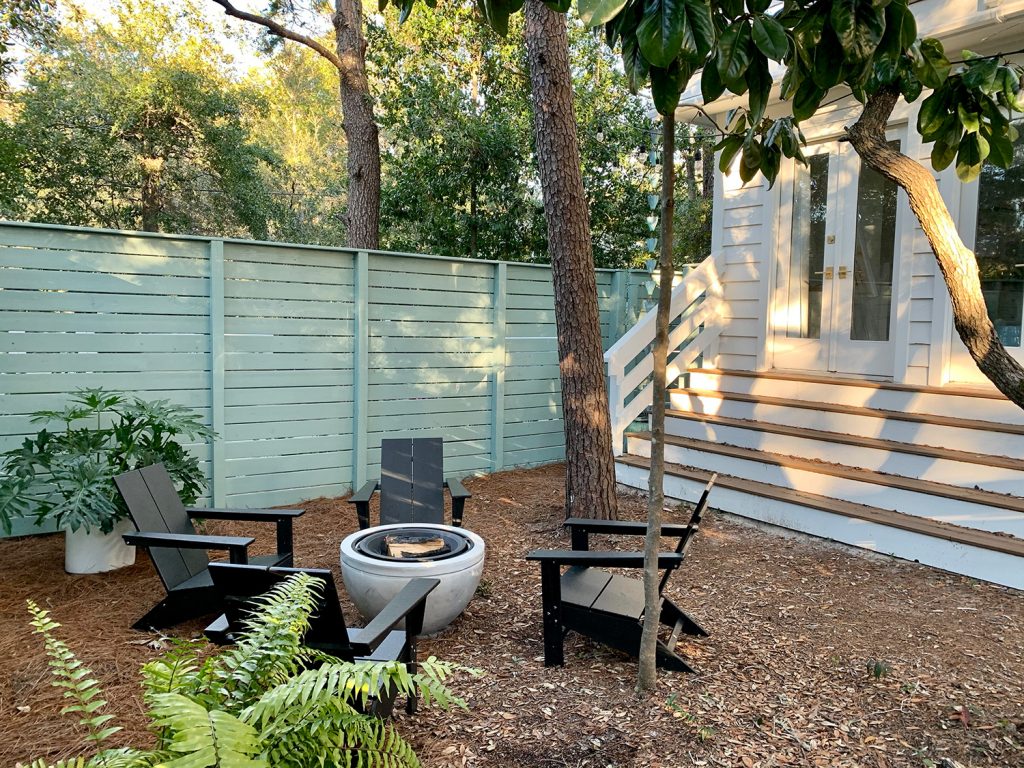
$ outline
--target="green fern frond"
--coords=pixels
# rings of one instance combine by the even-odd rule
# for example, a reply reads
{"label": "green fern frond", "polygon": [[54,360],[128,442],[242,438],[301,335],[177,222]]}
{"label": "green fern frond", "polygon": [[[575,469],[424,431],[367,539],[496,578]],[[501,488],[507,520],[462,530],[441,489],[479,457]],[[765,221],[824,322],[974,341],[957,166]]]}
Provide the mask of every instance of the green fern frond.
{"label": "green fern frond", "polygon": [[149,699],[154,725],[164,733],[164,749],[176,756],[159,763],[159,768],[266,768],[267,762],[259,758],[261,750],[260,738],[256,730],[229,713],[219,710],[208,710],[200,704],[177,693],[152,694]]}
{"label": "green fern frond", "polygon": [[52,685],[65,689],[64,697],[73,701],[61,710],[61,714],[79,713],[79,721],[88,731],[87,738],[98,745],[112,734],[122,729],[118,726],[105,725],[113,719],[113,715],[100,713],[107,703],[101,696],[102,690],[98,681],[93,678],[91,670],[78,660],[67,644],[55,637],[52,632],[62,625],[49,618],[49,612],[40,608],[34,601],[28,600],[27,607],[33,618],[30,623],[35,633],[43,637],[45,652],[50,658],[49,664],[54,677]]}
{"label": "green fern frond", "polygon": [[142,668],[142,684],[145,695],[160,693],[179,692],[195,684],[195,676],[200,667],[198,660],[198,651],[205,643],[195,640],[173,638],[171,642],[171,648],[160,657],[145,664]]}

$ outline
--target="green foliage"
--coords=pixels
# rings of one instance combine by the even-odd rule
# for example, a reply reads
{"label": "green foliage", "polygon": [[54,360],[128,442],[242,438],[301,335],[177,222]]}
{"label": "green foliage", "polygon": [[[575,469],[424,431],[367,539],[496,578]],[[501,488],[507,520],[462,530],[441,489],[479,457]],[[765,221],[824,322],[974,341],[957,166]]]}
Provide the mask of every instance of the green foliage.
{"label": "green foliage", "polygon": [[[152,750],[108,750],[60,764],[60,768],[136,768],[157,765],[168,768],[307,768],[312,765],[411,768],[420,764],[413,750],[393,725],[365,713],[374,693],[391,688],[401,695],[422,696],[427,705],[466,707],[464,702],[449,692],[443,682],[460,667],[431,658],[421,663],[419,673],[411,675],[403,664],[374,662],[347,663],[305,647],[301,642],[317,602],[316,579],[297,573],[261,598],[238,645],[200,661],[201,643],[177,641],[166,655],[143,666],[144,700],[158,741]],[[103,706],[98,685],[64,643],[51,636],[57,624],[30,602],[37,631],[44,635],[57,683],[67,688],[76,704],[64,710],[89,714],[90,738],[98,745],[117,729],[103,727],[110,716],[93,714]],[[39,760],[32,767],[47,768]]]}
{"label": "green foliage", "polygon": [[179,439],[209,439],[215,435],[193,412],[164,400],[150,401],[98,389],[81,389],[73,397],[62,411],[39,411],[32,416],[33,421],[63,423],[62,431],[41,430],[34,438],[26,438],[21,446],[0,455],[0,523],[8,534],[14,519],[35,516],[38,523],[48,519],[65,529],[110,532],[115,522],[128,514],[112,480],[115,475],[161,461],[180,486],[184,503],[193,504],[206,486],[197,458],[183,448]]}
{"label": "green foliage", "polygon": [[278,162],[271,152],[251,140],[244,116],[258,110],[258,92],[228,80],[231,59],[211,29],[203,29],[198,0],[169,4],[146,0],[120,0],[102,14],[90,15],[81,9],[63,16],[58,30],[36,42],[23,68],[25,84],[13,93],[13,112],[0,125],[0,163],[17,175],[17,183],[0,184],[0,216],[104,227],[182,232],[210,232],[267,237],[273,203],[263,183],[264,168]]}
{"label": "green foliage", "polygon": [[[707,106],[727,92],[746,97],[746,105],[729,122],[719,146],[725,168],[738,156],[740,177],[746,182],[759,172],[774,184],[784,157],[803,161],[799,123],[817,113],[831,89],[845,85],[862,104],[885,88],[898,93],[911,103],[927,88],[934,90],[922,106],[919,130],[926,141],[935,141],[932,163],[940,171],[955,161],[957,174],[964,182],[976,179],[986,161],[1008,168],[1016,135],[1008,114],[1024,110],[1021,86],[1024,68],[1000,56],[980,56],[964,50],[962,62],[951,63],[938,39],[917,39],[917,28],[908,0],[786,0],[772,13],[767,0],[585,0],[579,4],[579,16],[590,26],[604,26],[608,44],[620,46],[624,70],[635,89],[649,82],[655,105],[662,114],[672,113],[691,74],[702,68],[701,91]],[[780,97],[791,102],[792,117],[772,118],[765,116],[773,80],[768,66],[774,61],[784,66]],[[492,0],[480,0],[487,14]]]}

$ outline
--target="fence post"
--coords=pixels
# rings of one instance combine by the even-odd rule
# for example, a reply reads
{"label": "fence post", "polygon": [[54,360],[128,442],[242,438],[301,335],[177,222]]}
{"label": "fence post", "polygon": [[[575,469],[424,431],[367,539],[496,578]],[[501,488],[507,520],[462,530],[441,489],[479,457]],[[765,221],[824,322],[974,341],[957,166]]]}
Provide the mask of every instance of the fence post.
{"label": "fence post", "polygon": [[617,270],[613,273],[611,289],[614,297],[613,322],[611,333],[612,337],[609,341],[609,346],[619,339],[624,333],[626,329],[626,311],[628,303],[628,291],[630,272],[627,268],[626,270]]}
{"label": "fence post", "polygon": [[224,440],[225,416],[224,403],[225,371],[224,297],[225,289],[224,262],[224,241],[220,239],[211,239],[209,245],[210,320],[211,374],[211,427],[217,434],[211,441],[211,455],[212,465],[211,474],[213,506],[224,506],[226,502],[226,470],[224,452]]}
{"label": "fence post", "polygon": [[494,342],[492,420],[492,470],[497,471],[503,468],[504,412],[506,357],[507,284],[507,262],[496,262],[493,284],[494,330]]}
{"label": "fence post", "polygon": [[353,311],[354,315],[353,394],[353,431],[352,435],[353,449],[353,491],[365,484],[367,473],[367,442],[368,378],[369,369],[368,362],[369,332],[368,309],[369,287],[368,268],[369,254],[365,251],[358,251],[355,257]]}

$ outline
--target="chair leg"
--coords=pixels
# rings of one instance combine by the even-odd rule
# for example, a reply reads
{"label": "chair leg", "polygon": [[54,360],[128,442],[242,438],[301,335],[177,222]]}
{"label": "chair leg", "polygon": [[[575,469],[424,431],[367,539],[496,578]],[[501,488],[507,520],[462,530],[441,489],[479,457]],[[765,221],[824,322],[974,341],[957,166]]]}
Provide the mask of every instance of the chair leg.
{"label": "chair leg", "polygon": [[544,627],[543,632],[545,659],[545,666],[560,666],[564,664],[564,656],[563,639],[565,634],[563,626],[561,613],[560,582],[561,574],[557,563],[544,561],[541,565],[543,616]]}
{"label": "chair leg", "polygon": [[659,618],[661,624],[673,628],[674,633],[677,627],[686,634],[707,637],[710,633],[691,617],[667,598],[663,598],[661,613]]}

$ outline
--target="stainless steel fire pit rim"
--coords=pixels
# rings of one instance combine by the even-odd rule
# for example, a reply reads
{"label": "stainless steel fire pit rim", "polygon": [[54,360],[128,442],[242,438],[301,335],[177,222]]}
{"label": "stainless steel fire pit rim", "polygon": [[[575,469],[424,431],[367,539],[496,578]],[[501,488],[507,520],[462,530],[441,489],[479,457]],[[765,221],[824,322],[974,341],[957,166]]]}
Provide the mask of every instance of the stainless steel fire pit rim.
{"label": "stainless steel fire pit rim", "polygon": [[[473,541],[459,529],[446,530],[440,526],[418,525],[398,525],[396,526],[381,526],[362,531],[363,535],[357,537],[353,543],[353,549],[362,555],[377,560],[408,563],[413,562],[436,562],[456,557],[473,547]],[[409,536],[440,536],[449,547],[448,551],[435,555],[415,557],[399,557],[383,554],[380,545],[386,537],[396,533]]]}
{"label": "stainless steel fire pit rim", "polygon": [[[412,526],[405,524],[393,524],[351,533],[341,542],[340,551],[342,564],[364,572],[385,575],[412,577],[419,576],[430,577],[462,571],[482,561],[485,553],[485,545],[483,539],[477,534],[467,529],[438,524],[419,524]],[[370,557],[355,548],[355,543],[369,533],[407,529],[412,527],[432,531],[447,532],[467,540],[468,546],[456,555],[440,559],[428,560],[409,558],[390,558]]]}

